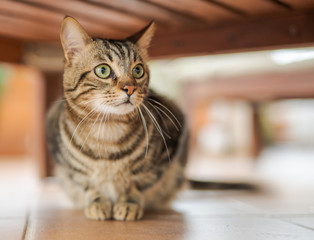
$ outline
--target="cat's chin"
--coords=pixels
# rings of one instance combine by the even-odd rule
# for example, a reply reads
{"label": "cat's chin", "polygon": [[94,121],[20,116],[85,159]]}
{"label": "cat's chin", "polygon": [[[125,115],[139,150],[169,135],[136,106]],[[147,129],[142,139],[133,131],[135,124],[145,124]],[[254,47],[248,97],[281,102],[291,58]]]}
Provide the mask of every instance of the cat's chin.
{"label": "cat's chin", "polygon": [[133,104],[129,103],[125,103],[114,107],[114,111],[113,114],[120,115],[127,115],[134,112],[136,109],[136,108]]}
{"label": "cat's chin", "polygon": [[110,106],[102,105],[98,106],[98,111],[105,113],[103,114],[118,115],[127,115],[132,113],[136,110],[136,106],[130,103],[125,103],[115,106]]}

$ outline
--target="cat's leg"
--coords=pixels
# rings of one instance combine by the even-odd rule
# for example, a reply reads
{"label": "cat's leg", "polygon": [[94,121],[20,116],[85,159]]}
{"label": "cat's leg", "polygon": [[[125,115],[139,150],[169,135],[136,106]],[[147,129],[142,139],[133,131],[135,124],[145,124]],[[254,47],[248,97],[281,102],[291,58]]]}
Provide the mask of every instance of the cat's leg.
{"label": "cat's leg", "polygon": [[183,173],[184,169],[180,163],[174,160],[168,168],[163,169],[163,173],[161,178],[153,184],[152,184],[150,188],[146,189],[143,193],[145,205],[144,208],[147,209],[163,209],[168,208],[171,202],[175,197],[177,192],[183,188],[186,184]]}
{"label": "cat's leg", "polygon": [[137,220],[141,219],[143,216],[143,199],[140,193],[136,188],[135,186],[132,186],[128,192],[128,193],[121,195],[116,203],[114,204],[113,209],[113,218],[116,220],[128,221]]}
{"label": "cat's leg", "polygon": [[112,202],[102,196],[96,189],[89,185],[88,177],[82,175],[78,172],[71,171],[64,166],[60,166],[56,165],[56,176],[58,177],[60,184],[65,190],[65,191],[72,201],[75,207],[79,209],[84,209],[84,214],[88,219],[97,220],[106,220],[112,218],[112,209],[113,205]]}
{"label": "cat's leg", "polygon": [[107,220],[112,218],[112,211],[113,205],[111,201],[107,199],[102,196],[96,191],[92,189],[88,189],[86,192],[86,205],[84,208],[84,212],[85,216],[89,219],[96,220]]}

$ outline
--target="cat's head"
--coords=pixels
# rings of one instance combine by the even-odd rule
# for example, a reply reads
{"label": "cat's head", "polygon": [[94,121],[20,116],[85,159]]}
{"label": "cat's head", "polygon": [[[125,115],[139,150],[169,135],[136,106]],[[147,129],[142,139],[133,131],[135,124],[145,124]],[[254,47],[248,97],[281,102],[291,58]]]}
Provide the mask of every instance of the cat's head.
{"label": "cat's head", "polygon": [[135,111],[141,104],[148,93],[149,73],[148,67],[146,63],[147,57],[147,49],[150,43],[154,33],[154,23],[152,22],[140,31],[129,37],[123,40],[108,40],[97,38],[91,38],[79,23],[73,17],[66,17],[63,22],[60,35],[65,57],[65,65],[63,85],[65,98],[73,106],[90,111],[101,112],[118,115],[124,115]]}

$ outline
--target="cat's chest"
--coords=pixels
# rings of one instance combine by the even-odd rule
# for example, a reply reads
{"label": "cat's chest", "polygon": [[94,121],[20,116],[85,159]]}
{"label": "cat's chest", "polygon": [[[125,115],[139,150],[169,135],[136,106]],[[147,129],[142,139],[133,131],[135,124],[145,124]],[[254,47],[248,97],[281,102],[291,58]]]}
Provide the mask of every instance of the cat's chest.
{"label": "cat's chest", "polygon": [[123,194],[125,190],[130,186],[131,179],[131,175],[128,169],[127,163],[123,161],[104,161],[100,163],[95,164],[93,172],[90,179],[91,183],[101,192],[106,196],[112,200],[116,201],[119,195]]}
{"label": "cat's chest", "polygon": [[111,142],[113,143],[119,141],[119,139],[123,138],[125,135],[130,129],[130,125],[126,123],[118,123],[112,122],[108,123],[104,122],[99,122],[101,123],[94,124],[90,130],[89,128],[90,134],[90,136],[97,139],[97,141]]}

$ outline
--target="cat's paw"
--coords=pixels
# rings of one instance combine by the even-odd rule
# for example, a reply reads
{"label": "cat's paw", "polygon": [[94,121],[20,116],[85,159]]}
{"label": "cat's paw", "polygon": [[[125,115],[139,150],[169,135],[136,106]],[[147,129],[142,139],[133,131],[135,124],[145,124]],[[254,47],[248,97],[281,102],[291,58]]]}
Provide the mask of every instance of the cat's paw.
{"label": "cat's paw", "polygon": [[89,206],[84,209],[85,216],[89,219],[96,220],[106,220],[111,219],[112,215],[112,203],[109,201],[101,201],[97,202],[92,202]]}
{"label": "cat's paw", "polygon": [[143,216],[143,210],[139,205],[135,203],[123,202],[119,202],[115,204],[113,210],[113,218],[116,220],[128,221],[137,220],[141,219]]}

